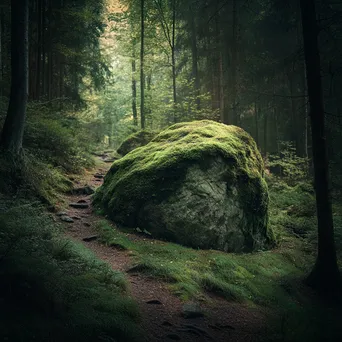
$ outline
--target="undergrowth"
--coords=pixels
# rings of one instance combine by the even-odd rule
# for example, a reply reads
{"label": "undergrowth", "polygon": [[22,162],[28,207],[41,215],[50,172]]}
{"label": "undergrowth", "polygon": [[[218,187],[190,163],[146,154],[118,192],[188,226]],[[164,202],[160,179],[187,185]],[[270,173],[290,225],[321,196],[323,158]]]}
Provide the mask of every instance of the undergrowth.
{"label": "undergrowth", "polygon": [[139,332],[136,325],[139,316],[136,304],[125,295],[126,282],[122,273],[111,270],[109,266],[96,258],[91,252],[80,245],[61,237],[57,227],[47,215],[41,214],[42,209],[33,204],[17,203],[17,207],[11,208],[12,202],[0,202],[0,340],[7,341],[139,341]]}
{"label": "undergrowth", "polygon": [[[27,110],[27,118],[25,127],[23,144],[24,148],[21,156],[17,158],[0,151],[0,193],[14,194],[23,197],[32,197],[37,196],[45,203],[52,205],[61,199],[60,194],[69,190],[72,184],[67,175],[80,174],[83,170],[94,166],[94,161],[91,155],[92,146],[88,136],[88,132],[85,126],[70,113],[58,111],[52,104],[30,103]],[[0,116],[0,132],[4,118]]]}

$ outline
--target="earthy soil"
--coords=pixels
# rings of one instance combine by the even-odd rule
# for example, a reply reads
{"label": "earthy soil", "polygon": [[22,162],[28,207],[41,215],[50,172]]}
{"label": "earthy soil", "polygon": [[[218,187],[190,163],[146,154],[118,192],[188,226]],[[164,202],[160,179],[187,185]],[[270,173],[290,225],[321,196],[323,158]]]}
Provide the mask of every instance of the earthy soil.
{"label": "earthy soil", "polygon": [[[68,195],[65,199],[67,204],[83,200],[90,206],[85,209],[79,209],[68,207],[65,211],[75,222],[66,224],[66,234],[74,240],[78,241],[91,250],[96,256],[109,264],[114,270],[118,270],[124,273],[129,284],[129,293],[138,304],[141,312],[141,327],[144,332],[145,340],[149,342],[160,341],[218,341],[244,341],[248,342],[264,340],[267,333],[267,318],[269,314],[265,309],[258,307],[251,307],[243,304],[233,303],[209,294],[199,304],[204,317],[188,318],[183,317],[183,302],[169,290],[168,284],[158,279],[152,278],[140,273],[128,272],[132,265],[132,257],[130,251],[119,250],[99,243],[96,238],[95,222],[103,218],[97,216],[92,209],[90,196],[84,195]],[[91,171],[87,171],[81,179],[75,182],[75,188],[87,185],[95,188],[101,185],[104,180],[97,175],[105,175],[111,165],[105,162],[99,157],[97,167]],[[83,238],[90,238],[87,243]],[[56,215],[57,220],[61,218]]]}

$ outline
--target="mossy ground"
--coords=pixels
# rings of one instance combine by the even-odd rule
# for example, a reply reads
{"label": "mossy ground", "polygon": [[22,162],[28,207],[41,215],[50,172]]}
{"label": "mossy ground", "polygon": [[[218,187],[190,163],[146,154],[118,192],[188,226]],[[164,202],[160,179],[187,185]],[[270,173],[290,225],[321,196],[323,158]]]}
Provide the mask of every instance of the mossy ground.
{"label": "mossy ground", "polygon": [[184,299],[199,298],[207,291],[216,293],[227,299],[258,304],[270,304],[276,301],[285,302],[288,298],[286,292],[282,287],[282,281],[296,278],[303,274],[311,260],[307,260],[306,256],[296,250],[282,249],[275,251],[260,252],[249,254],[230,254],[209,250],[197,250],[184,247],[176,244],[163,242],[147,238],[139,240],[134,239],[130,235],[115,228],[105,221],[101,221],[98,226],[102,241],[110,246],[114,246],[133,251],[135,259],[135,269],[161,278],[170,283],[173,291]]}
{"label": "mossy ground", "polygon": [[109,266],[96,258],[91,252],[80,245],[61,237],[58,227],[42,212],[42,208],[23,202],[11,209],[11,202],[0,202],[0,301],[1,305],[0,318],[0,341],[97,341],[101,340],[112,341],[138,341],[141,335],[137,326],[139,315],[137,305],[126,296],[126,281],[122,273],[111,270]]}

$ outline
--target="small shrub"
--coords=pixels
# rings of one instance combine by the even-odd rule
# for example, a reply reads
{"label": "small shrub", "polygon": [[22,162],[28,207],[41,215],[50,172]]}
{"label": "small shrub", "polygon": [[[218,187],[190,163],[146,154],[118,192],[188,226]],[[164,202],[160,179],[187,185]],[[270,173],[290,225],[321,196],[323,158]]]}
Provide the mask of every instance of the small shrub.
{"label": "small shrub", "polygon": [[304,158],[297,156],[295,148],[291,142],[284,141],[280,143],[281,147],[281,150],[279,154],[271,154],[268,159],[266,164],[269,169],[273,169],[281,178],[287,182],[287,184],[294,185],[298,182],[306,179],[309,172],[308,168],[309,162],[308,158]]}

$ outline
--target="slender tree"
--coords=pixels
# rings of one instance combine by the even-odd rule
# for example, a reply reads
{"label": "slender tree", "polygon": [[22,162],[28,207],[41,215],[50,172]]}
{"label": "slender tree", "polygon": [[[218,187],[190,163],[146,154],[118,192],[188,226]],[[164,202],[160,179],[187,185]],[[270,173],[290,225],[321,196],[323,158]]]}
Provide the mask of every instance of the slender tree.
{"label": "slender tree", "polygon": [[22,142],[26,112],[26,108],[28,93],[28,34],[29,0],[12,0],[11,5],[11,88],[9,105],[7,114],[2,133],[1,142],[4,149],[14,154],[19,154],[22,148]]}
{"label": "slender tree", "polygon": [[144,5],[144,0],[141,0],[141,40],[140,61],[140,78],[141,98],[140,114],[141,118],[141,128],[144,129],[145,127],[145,114],[144,110],[145,98],[144,93],[145,89],[145,82],[144,77],[145,79],[144,72],[144,46],[145,26]]}
{"label": "slender tree", "polygon": [[318,44],[318,28],[316,20],[315,0],[300,0],[303,36],[307,80],[307,84],[309,99],[312,136],[313,166],[314,164],[314,180],[316,195],[316,200],[318,224],[318,252],[315,265],[307,280],[309,285],[324,294],[333,293],[337,291],[341,285],[341,281],[337,263],[334,239],[334,235],[332,211],[332,207],[329,189],[329,181],[327,149],[325,131],[325,117],[323,100],[322,85],[320,70],[321,65]]}
{"label": "slender tree", "polygon": [[132,43],[132,63],[131,61],[132,67],[132,104],[133,122],[136,127],[138,124],[137,104],[137,87],[136,82],[137,84],[136,77],[136,57],[135,53],[136,47],[136,43],[135,38],[133,38]]}
{"label": "slender tree", "polygon": [[178,121],[177,120],[176,115],[176,105],[178,100],[177,95],[177,84],[176,77],[177,79],[176,66],[176,13],[178,4],[175,0],[171,0],[170,4],[171,8],[164,6],[163,1],[159,0],[153,0],[156,6],[157,12],[163,32],[171,51],[171,57],[172,79],[173,98],[174,112],[174,122]]}
{"label": "slender tree", "polygon": [[3,28],[2,30],[3,24],[3,9],[1,5],[0,6],[0,98],[1,100],[3,89],[3,84],[2,86],[3,78],[3,54],[2,50],[3,38],[2,40],[3,32]]}
{"label": "slender tree", "polygon": [[189,16],[191,36],[191,43],[192,65],[192,76],[194,80],[194,88],[196,96],[196,104],[197,110],[201,110],[200,109],[201,106],[199,94],[200,96],[200,84],[198,66],[198,51],[197,44],[196,27],[195,18],[192,12],[190,6]]}

